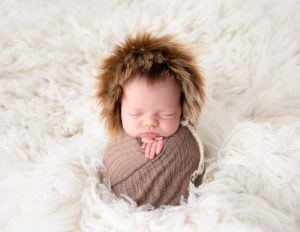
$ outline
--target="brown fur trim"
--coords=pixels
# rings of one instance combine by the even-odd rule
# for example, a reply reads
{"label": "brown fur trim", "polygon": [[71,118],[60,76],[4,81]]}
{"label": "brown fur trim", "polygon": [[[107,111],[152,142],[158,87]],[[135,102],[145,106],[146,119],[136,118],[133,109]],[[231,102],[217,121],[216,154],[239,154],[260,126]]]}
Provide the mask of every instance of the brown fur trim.
{"label": "brown fur trim", "polygon": [[123,44],[115,46],[112,54],[104,60],[100,68],[101,72],[97,77],[98,81],[97,86],[97,97],[102,108],[101,119],[104,119],[107,131],[111,138],[123,132],[121,117],[121,106],[122,88],[128,79],[137,72],[144,73],[150,72],[152,67],[156,65],[164,65],[181,85],[183,96],[183,118],[188,120],[193,124],[197,123],[204,101],[204,86],[203,79],[198,69],[192,53],[181,44],[174,41],[173,37],[169,35],[161,37],[156,37],[148,33],[142,33],[132,37],[127,37]]}

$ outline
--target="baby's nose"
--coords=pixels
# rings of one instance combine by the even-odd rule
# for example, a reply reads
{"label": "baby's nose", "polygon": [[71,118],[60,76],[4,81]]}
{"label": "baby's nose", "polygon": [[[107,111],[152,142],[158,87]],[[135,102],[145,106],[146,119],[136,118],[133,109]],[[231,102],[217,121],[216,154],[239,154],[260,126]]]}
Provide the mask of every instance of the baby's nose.
{"label": "baby's nose", "polygon": [[157,127],[158,125],[158,121],[153,117],[149,117],[143,120],[143,126],[148,127]]}

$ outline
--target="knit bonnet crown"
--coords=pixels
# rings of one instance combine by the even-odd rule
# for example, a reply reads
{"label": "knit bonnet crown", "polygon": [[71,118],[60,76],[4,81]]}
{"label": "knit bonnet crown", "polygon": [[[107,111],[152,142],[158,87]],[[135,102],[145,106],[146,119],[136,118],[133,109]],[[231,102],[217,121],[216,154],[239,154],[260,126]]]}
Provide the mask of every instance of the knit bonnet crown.
{"label": "knit bonnet crown", "polygon": [[142,33],[132,37],[128,36],[123,43],[114,47],[113,51],[108,57],[104,59],[100,67],[100,73],[97,77],[98,81],[97,86],[98,91],[97,96],[102,107],[101,118],[105,120],[106,129],[111,137],[116,136],[123,132],[121,117],[121,102],[123,87],[127,80],[135,74],[139,73],[143,75],[147,75],[154,78],[158,75],[157,70],[163,70],[174,77],[181,86],[183,99],[182,112],[182,119],[188,120],[192,124],[196,124],[200,114],[204,100],[203,79],[197,67],[195,59],[192,54],[183,44],[176,42],[172,36],[168,35],[160,37],[156,37],[149,33]]}

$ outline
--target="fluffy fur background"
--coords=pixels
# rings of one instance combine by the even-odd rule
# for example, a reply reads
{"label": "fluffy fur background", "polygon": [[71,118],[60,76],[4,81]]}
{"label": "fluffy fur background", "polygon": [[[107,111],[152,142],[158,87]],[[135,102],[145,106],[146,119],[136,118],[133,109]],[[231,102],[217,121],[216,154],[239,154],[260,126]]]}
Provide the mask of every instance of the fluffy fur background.
{"label": "fluffy fur background", "polygon": [[[144,0],[118,1],[81,1],[67,0],[63,1],[3,0],[0,4],[0,171],[0,231],[91,231],[270,231],[275,232],[300,230],[300,72],[300,2],[296,0],[254,0],[148,1]],[[127,33],[132,33],[144,28],[160,35],[176,33],[180,39],[191,44],[199,57],[199,64],[204,72],[207,88],[207,103],[197,127],[205,146],[207,171],[204,177],[206,185],[199,189],[191,188],[188,201],[177,207],[169,207],[152,211],[145,207],[138,208],[114,197],[100,178],[103,151],[106,141],[103,125],[98,119],[99,110],[92,96],[96,93],[93,87],[99,57],[107,55],[112,44],[122,40]]]}

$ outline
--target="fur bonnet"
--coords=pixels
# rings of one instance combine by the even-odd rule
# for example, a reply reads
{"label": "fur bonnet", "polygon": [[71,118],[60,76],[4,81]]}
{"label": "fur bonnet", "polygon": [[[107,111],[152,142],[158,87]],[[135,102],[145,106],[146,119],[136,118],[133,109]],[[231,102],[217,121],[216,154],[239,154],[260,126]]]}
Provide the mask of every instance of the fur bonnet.
{"label": "fur bonnet", "polygon": [[97,86],[97,97],[102,108],[101,118],[105,120],[105,124],[107,131],[111,137],[116,136],[123,132],[121,117],[121,106],[122,90],[124,85],[128,79],[137,73],[148,76],[150,78],[156,78],[161,74],[154,70],[162,70],[173,76],[181,86],[183,99],[182,119],[187,120],[192,124],[196,123],[199,117],[204,101],[204,86],[203,79],[197,67],[195,59],[192,54],[192,52],[185,48],[183,44],[176,42],[172,36],[168,35],[160,37],[156,37],[149,33],[141,33],[132,37],[128,36],[122,44],[115,46],[111,55],[104,59],[100,67],[100,73],[96,78],[98,79]]}

